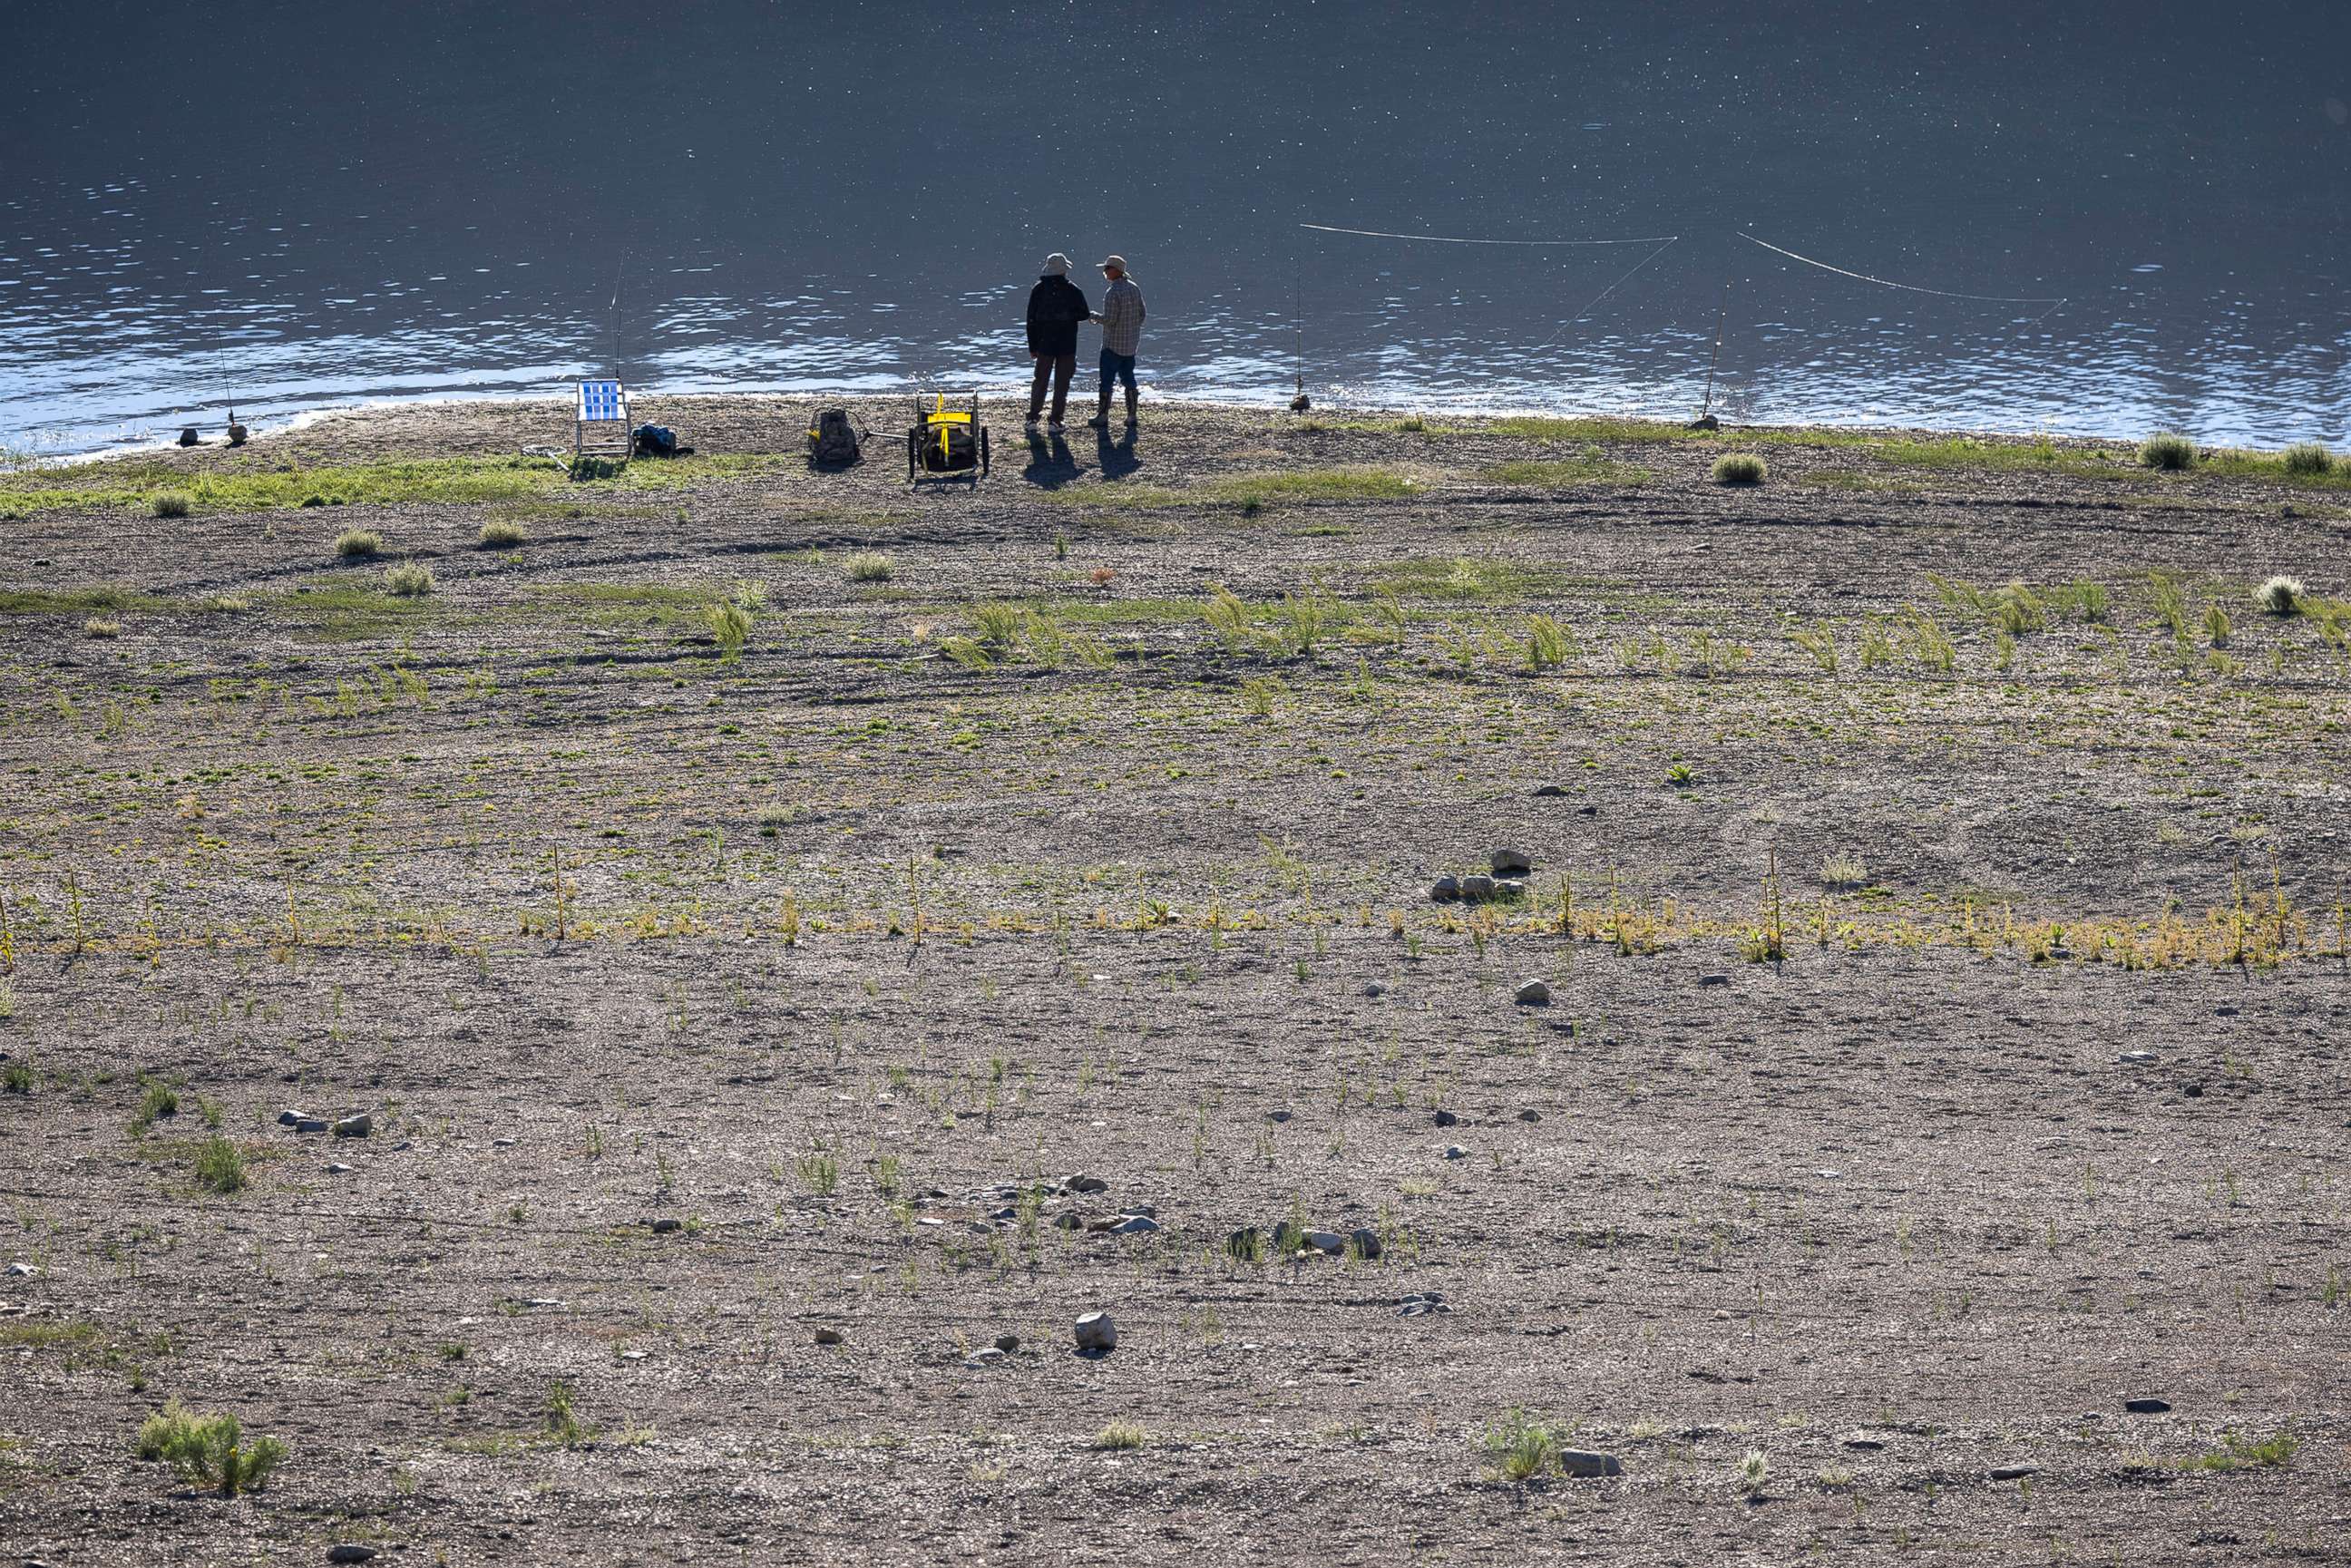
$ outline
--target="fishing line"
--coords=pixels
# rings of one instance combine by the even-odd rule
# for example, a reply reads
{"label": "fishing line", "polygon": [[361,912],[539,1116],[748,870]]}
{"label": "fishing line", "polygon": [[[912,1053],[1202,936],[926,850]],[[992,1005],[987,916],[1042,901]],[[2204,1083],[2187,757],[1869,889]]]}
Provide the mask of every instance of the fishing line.
{"label": "fishing line", "polygon": [[1680,236],[1641,236],[1626,238],[1584,239],[1534,239],[1478,238],[1366,230],[1301,222],[1299,227],[1328,233],[1448,244],[1512,246],[1539,247],[1621,246],[1669,243]]}
{"label": "fishing line", "polygon": [[1736,236],[1798,262],[1850,278],[1898,290],[1961,300],[1993,303],[2040,303],[2050,307],[2033,320],[2036,325],[2057,308],[2067,302],[2065,298],[2040,297],[2000,297],[1964,293],[1910,285],[1863,274],[1813,259],[1739,231],[1734,231]]}
{"label": "fishing line", "polygon": [[611,350],[611,374],[616,381],[620,379],[618,354],[618,323],[617,308],[628,254],[623,248],[616,272],[615,284],[608,308]]}
{"label": "fishing line", "polygon": [[1652,252],[1598,294],[1547,340],[1529,352],[1538,352],[1552,344],[1618,288],[1648,266],[1677,241],[1678,236],[1667,236]]}

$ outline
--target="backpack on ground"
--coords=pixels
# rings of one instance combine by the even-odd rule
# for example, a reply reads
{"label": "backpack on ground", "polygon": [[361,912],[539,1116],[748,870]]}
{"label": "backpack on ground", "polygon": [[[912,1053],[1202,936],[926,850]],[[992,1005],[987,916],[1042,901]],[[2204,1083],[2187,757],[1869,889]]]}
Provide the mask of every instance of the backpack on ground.
{"label": "backpack on ground", "polygon": [[825,409],[818,414],[816,425],[809,431],[810,462],[820,466],[845,466],[859,462],[861,457],[859,438],[844,409]]}
{"label": "backpack on ground", "polygon": [[674,433],[670,427],[646,423],[637,427],[633,433],[632,454],[637,456],[667,458],[681,455],[681,448]]}

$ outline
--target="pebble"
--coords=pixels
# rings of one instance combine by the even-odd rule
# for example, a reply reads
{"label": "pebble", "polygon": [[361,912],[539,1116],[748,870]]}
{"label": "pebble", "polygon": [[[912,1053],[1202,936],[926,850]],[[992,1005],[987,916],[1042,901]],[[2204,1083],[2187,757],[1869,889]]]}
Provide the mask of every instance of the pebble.
{"label": "pebble", "polygon": [[1265,1246],[1264,1233],[1253,1225],[1238,1228],[1229,1233],[1226,1239],[1225,1249],[1228,1255],[1237,1259],[1246,1260],[1261,1255]]}
{"label": "pebble", "polygon": [[1519,1006],[1548,1007],[1552,999],[1551,988],[1541,979],[1530,979],[1521,983],[1516,989],[1514,999]]}
{"label": "pebble", "polygon": [[298,1119],[290,1124],[293,1130],[298,1134],[314,1134],[329,1132],[329,1124],[321,1119],[305,1116]]}
{"label": "pebble", "polygon": [[1369,983],[1364,988],[1363,994],[1368,998],[1377,998],[1384,995],[1388,988],[1384,982],[1374,981]]}
{"label": "pebble", "polygon": [[2168,1401],[2158,1397],[2145,1396],[2124,1399],[2123,1406],[2126,1412],[2136,1414],[2158,1414],[2168,1412],[2172,1407]]}
{"label": "pebble", "polygon": [[1107,1312],[1098,1311],[1083,1314],[1076,1319],[1073,1329],[1077,1347],[1081,1353],[1103,1354],[1116,1348],[1117,1333],[1113,1321]]}
{"label": "pebble", "polygon": [[1522,851],[1510,848],[1496,848],[1489,852],[1489,862],[1491,871],[1498,876],[1520,876],[1531,872],[1533,864],[1531,855]]}
{"label": "pebble", "polygon": [[1062,1185],[1070,1192],[1083,1194],[1100,1193],[1107,1190],[1108,1184],[1104,1179],[1090,1175],[1081,1173],[1069,1176]]}
{"label": "pebble", "polygon": [[1442,1292],[1434,1291],[1410,1294],[1399,1300],[1396,1316],[1408,1317],[1449,1312],[1451,1309],[1445,1301]]}
{"label": "pebble", "polygon": [[2040,1473],[2040,1468],[2037,1464],[2021,1463],[1997,1467],[1989,1471],[1990,1479],[1996,1480],[2007,1480],[2025,1479]]}
{"label": "pebble", "polygon": [[656,1218],[650,1221],[650,1227],[653,1233],[657,1235],[674,1233],[683,1229],[683,1221],[674,1217]]}
{"label": "pebble", "polygon": [[325,1166],[326,1173],[337,1175],[352,1173],[356,1168],[349,1165],[338,1162],[331,1162]]}
{"label": "pebble", "polygon": [[1886,1446],[1882,1440],[1861,1436],[1855,1436],[1844,1439],[1842,1447],[1851,1450],[1864,1452],[1876,1452],[1883,1450]]}
{"label": "pebble", "polygon": [[8,1277],[19,1279],[31,1279],[37,1277],[39,1271],[36,1267],[23,1262],[15,1262],[10,1265],[7,1270]]}
{"label": "pebble", "polygon": [[332,1125],[332,1134],[339,1138],[366,1137],[371,1133],[373,1125],[371,1113],[363,1113],[336,1121]]}
{"label": "pebble", "polygon": [[1518,1114],[1518,1119],[1524,1123],[1539,1123],[1541,1119],[1541,1114],[1539,1111],[1532,1108],[1527,1108],[1521,1110]]}
{"label": "pebble", "polygon": [[1522,897],[1526,892],[1527,885],[1524,881],[1511,878],[1504,878],[1496,880],[1494,892],[1497,898],[1514,899]]}
{"label": "pebble", "polygon": [[1335,1255],[1344,1250],[1347,1240],[1336,1232],[1321,1229],[1311,1229],[1304,1233],[1303,1241],[1306,1246],[1325,1254]]}
{"label": "pebble", "polygon": [[2121,1062],[2133,1064],[2151,1062],[2158,1060],[2157,1054],[2149,1051],[2139,1050],[2121,1052],[2118,1059]]}
{"label": "pebble", "polygon": [[1458,1115],[1449,1110],[1438,1109],[1432,1113],[1432,1124],[1440,1127],[1448,1127],[1457,1124],[1458,1121]]}
{"label": "pebble", "polygon": [[1018,1333],[1007,1333],[997,1336],[994,1342],[995,1348],[999,1351],[1008,1354],[1017,1352],[1021,1343]]}
{"label": "pebble", "polygon": [[1458,1145],[1447,1145],[1442,1154],[1447,1160],[1457,1160],[1466,1158],[1469,1153],[1465,1147]]}
{"label": "pebble", "polygon": [[1448,902],[1458,899],[1462,894],[1461,883],[1452,875],[1445,875],[1437,879],[1431,887],[1429,895],[1434,902]]}
{"label": "pebble", "polygon": [[327,1562],[337,1564],[352,1564],[368,1563],[377,1555],[376,1548],[360,1543],[340,1543],[329,1548],[327,1554]]}
{"label": "pebble", "polygon": [[1699,981],[1700,987],[1729,986],[1731,977],[1726,973],[1712,973],[1702,976]]}
{"label": "pebble", "polygon": [[814,1331],[814,1343],[820,1345],[837,1346],[844,1343],[844,1337],[841,1332],[833,1327],[820,1327]]}
{"label": "pebble", "polygon": [[1622,1476],[1624,1468],[1616,1456],[1601,1452],[1568,1449],[1558,1451],[1558,1463],[1563,1475],[1577,1478],[1594,1478]]}
{"label": "pebble", "polygon": [[1358,1257],[1364,1260],[1376,1260],[1382,1256],[1384,1245],[1376,1230],[1367,1227],[1355,1228],[1349,1237]]}
{"label": "pebble", "polygon": [[1533,792],[1534,798],[1558,798],[1566,796],[1569,792],[1564,786],[1555,783],[1547,783],[1538,787]]}
{"label": "pebble", "polygon": [[1056,1216],[1052,1223],[1057,1229],[1074,1230],[1081,1228],[1084,1222],[1079,1215],[1072,1211],[1065,1211]]}
{"label": "pebble", "polygon": [[1005,1352],[995,1348],[984,1348],[972,1354],[964,1363],[967,1367],[979,1368],[1000,1364],[1005,1360]]}
{"label": "pebble", "polygon": [[1465,899],[1478,900],[1491,898],[1496,891],[1494,879],[1489,876],[1473,874],[1460,880],[1460,894]]}
{"label": "pebble", "polygon": [[311,1119],[307,1113],[292,1109],[281,1110],[277,1121],[278,1124],[290,1127]]}

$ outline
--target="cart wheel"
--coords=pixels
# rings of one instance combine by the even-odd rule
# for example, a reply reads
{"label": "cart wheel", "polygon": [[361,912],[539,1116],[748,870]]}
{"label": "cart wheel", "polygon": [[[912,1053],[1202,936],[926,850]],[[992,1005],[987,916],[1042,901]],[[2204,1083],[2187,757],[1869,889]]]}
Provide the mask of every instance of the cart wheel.
{"label": "cart wheel", "polygon": [[907,471],[909,482],[913,482],[915,476],[917,455],[917,449],[919,438],[916,433],[910,430],[906,438]]}
{"label": "cart wheel", "polygon": [[979,468],[983,476],[988,472],[990,457],[989,451],[989,436],[987,429],[984,426],[979,433]]}

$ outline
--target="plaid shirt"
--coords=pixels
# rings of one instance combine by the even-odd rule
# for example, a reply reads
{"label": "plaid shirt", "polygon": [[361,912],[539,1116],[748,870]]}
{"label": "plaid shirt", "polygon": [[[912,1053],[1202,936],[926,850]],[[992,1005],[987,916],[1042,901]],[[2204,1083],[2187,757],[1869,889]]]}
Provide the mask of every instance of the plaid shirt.
{"label": "plaid shirt", "polygon": [[1145,316],[1144,301],[1139,288],[1130,277],[1123,277],[1107,287],[1102,311],[1092,318],[1102,327],[1104,347],[1111,352],[1131,357],[1138,351],[1141,330]]}

